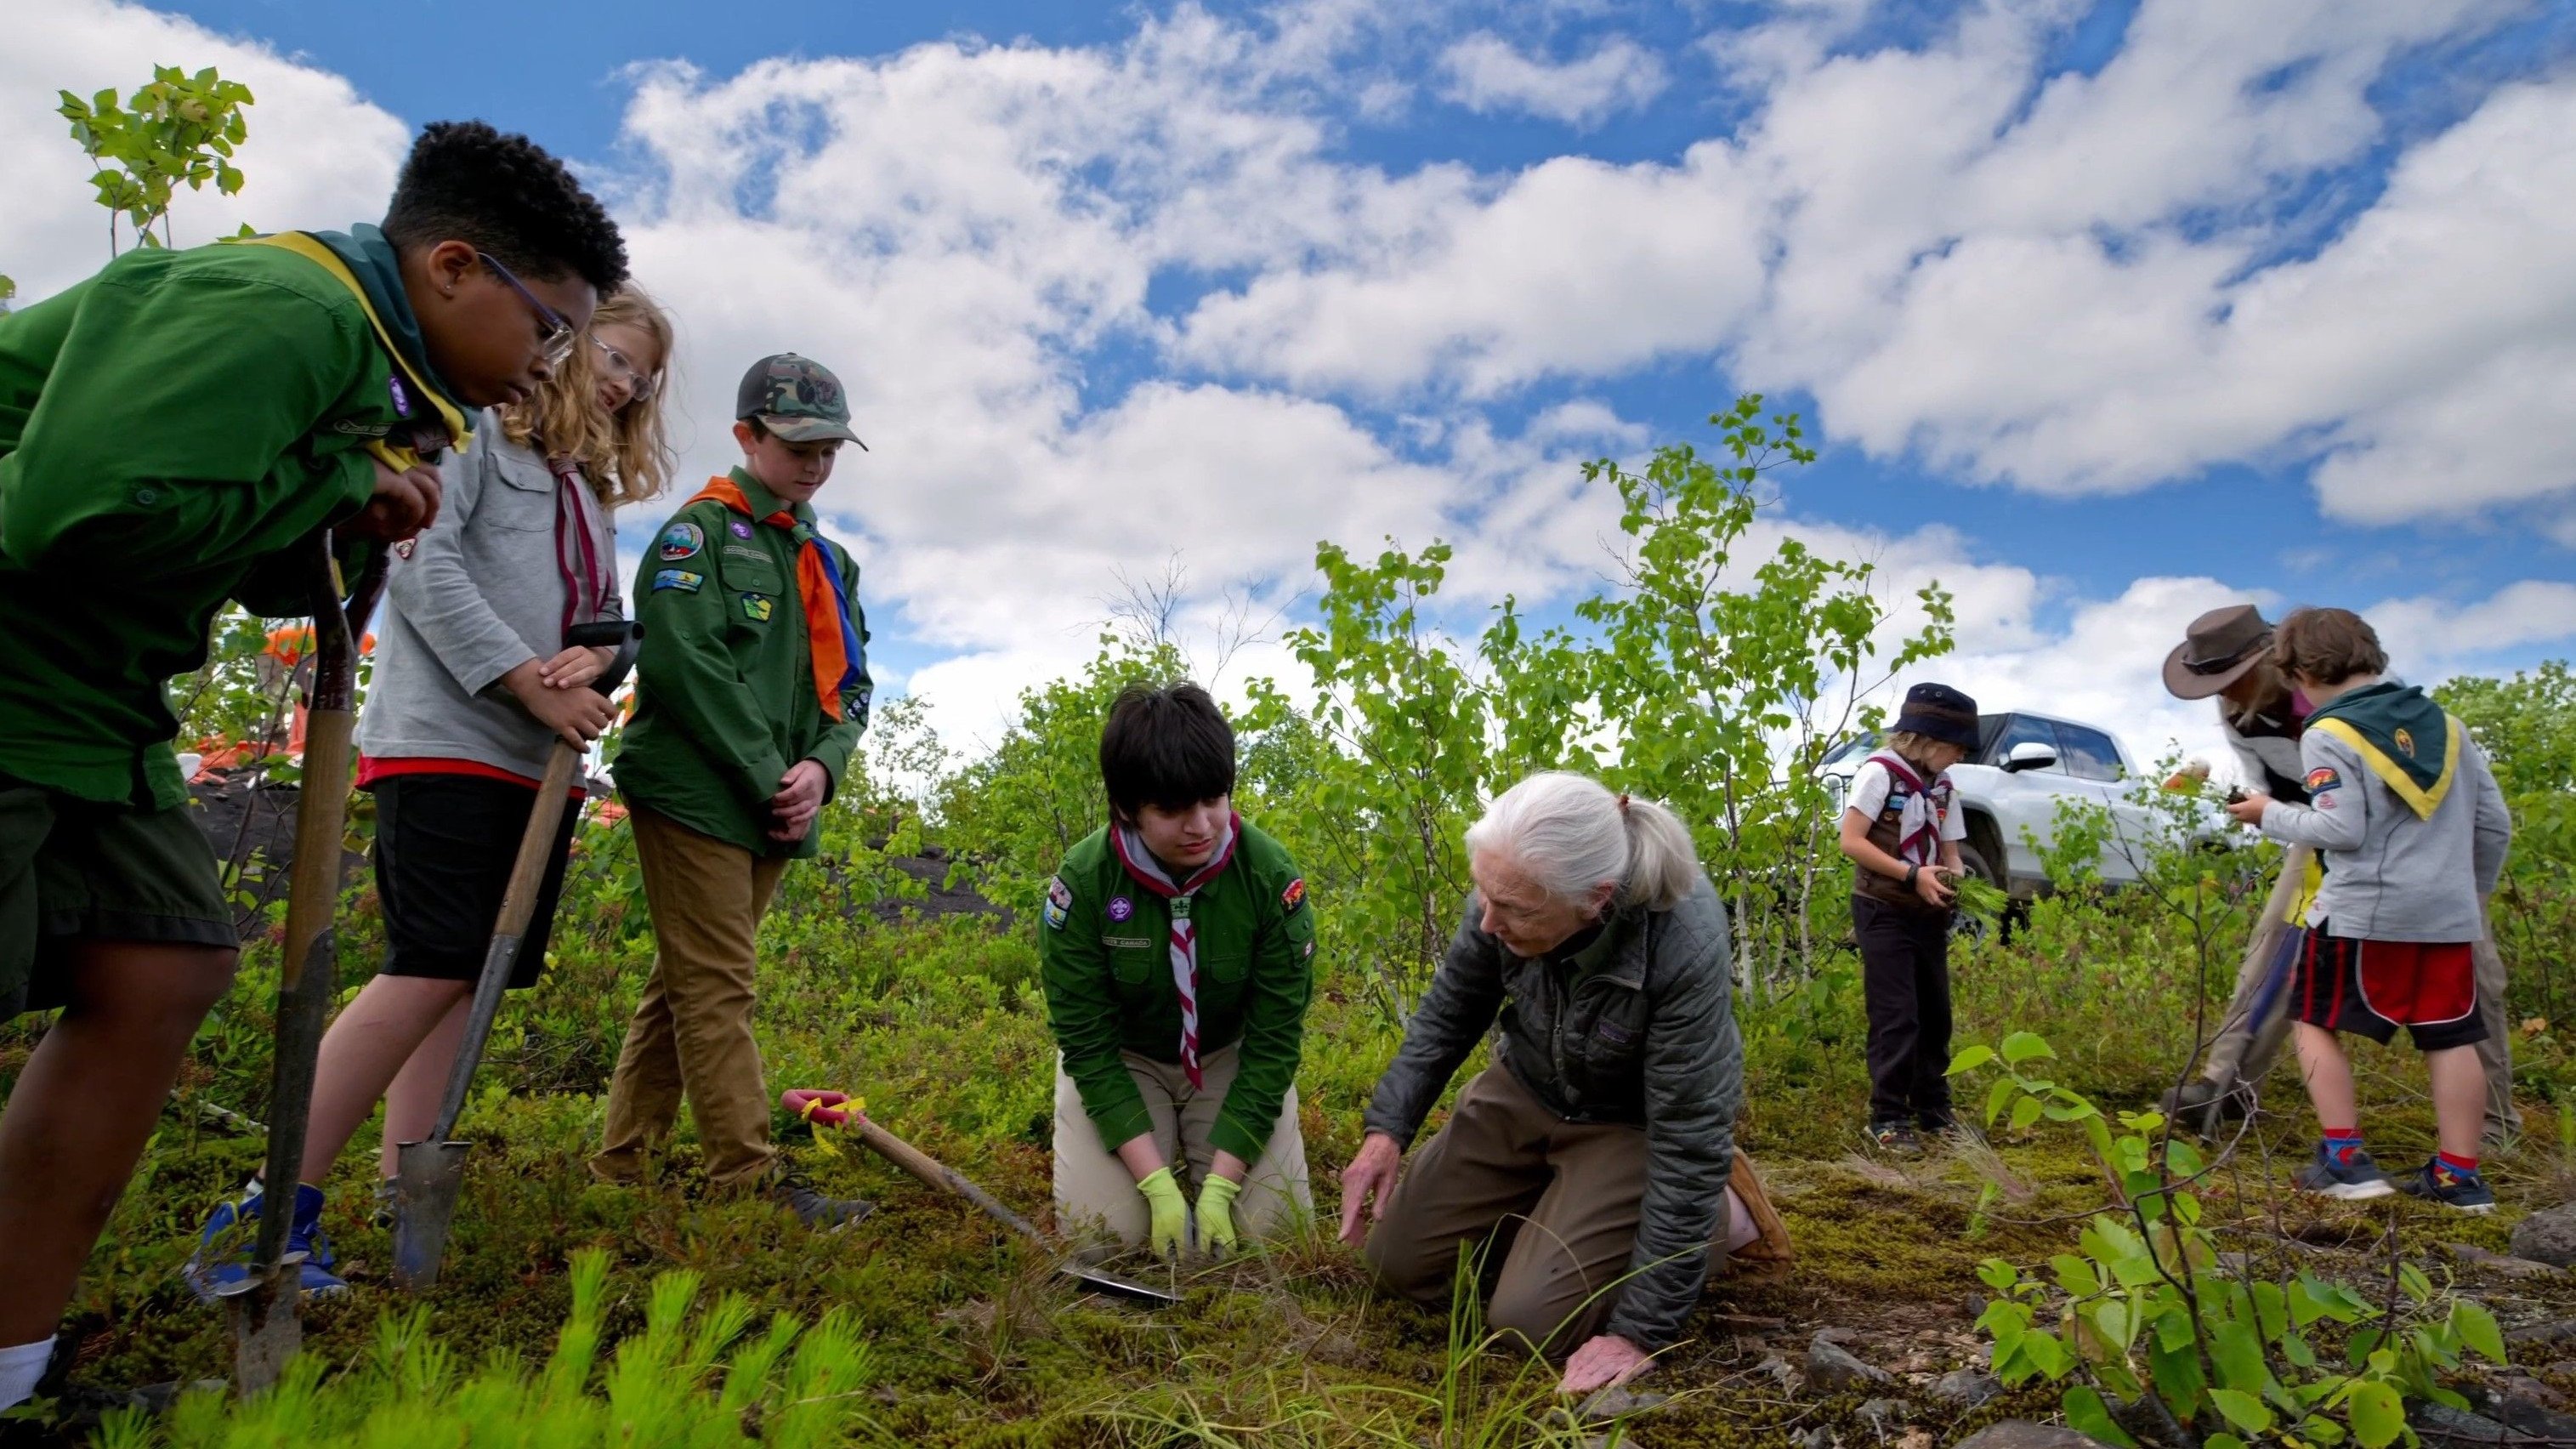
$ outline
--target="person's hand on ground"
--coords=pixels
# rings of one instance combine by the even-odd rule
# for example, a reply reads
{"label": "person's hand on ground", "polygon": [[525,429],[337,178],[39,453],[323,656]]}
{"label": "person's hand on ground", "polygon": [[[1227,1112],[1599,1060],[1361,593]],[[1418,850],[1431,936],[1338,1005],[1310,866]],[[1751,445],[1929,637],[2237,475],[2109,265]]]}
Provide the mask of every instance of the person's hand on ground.
{"label": "person's hand on ground", "polygon": [[531,658],[505,674],[502,682],[529,713],[577,750],[585,750],[615,719],[616,708],[608,699],[589,690],[560,690],[547,687],[542,678],[543,661]]}
{"label": "person's hand on ground", "polygon": [[443,484],[437,467],[425,465],[398,471],[381,459],[371,457],[375,478],[372,496],[359,512],[337,526],[340,533],[392,543],[410,539],[435,524],[443,494]]}
{"label": "person's hand on ground", "polygon": [[1625,1384],[1652,1367],[1653,1358],[1623,1337],[1604,1333],[1587,1341],[1569,1358],[1558,1392],[1568,1395],[1587,1394],[1603,1388]]}
{"label": "person's hand on ground", "polygon": [[1402,1151],[1393,1138],[1383,1132],[1368,1132],[1358,1153],[1340,1173],[1342,1200],[1341,1240],[1347,1245],[1359,1246],[1366,1237],[1361,1222],[1364,1207],[1370,1224],[1383,1217],[1387,1199],[1393,1191],[1401,1169]]}
{"label": "person's hand on ground", "polygon": [[1137,1189],[1147,1202],[1149,1213],[1148,1246],[1159,1258],[1176,1259],[1182,1250],[1188,1229],[1189,1204],[1167,1165],[1137,1182]]}
{"label": "person's hand on ground", "polygon": [[1239,1240],[1233,1207],[1243,1184],[1220,1175],[1211,1175],[1201,1188],[1195,1215],[1195,1223],[1201,1251],[1215,1257],[1229,1256],[1237,1249]]}
{"label": "person's hand on ground", "polygon": [[1951,905],[1955,897],[1956,891],[1943,877],[1942,867],[1927,865],[1916,870],[1914,888],[1918,897],[1933,907],[1945,908]]}
{"label": "person's hand on ground", "polygon": [[542,664],[540,670],[541,679],[548,687],[559,690],[588,686],[603,675],[614,661],[617,653],[615,649],[575,646],[563,649],[558,655]]}
{"label": "person's hand on ground", "polygon": [[776,824],[767,832],[772,839],[784,842],[795,842],[804,838],[820,809],[830,783],[830,776],[818,762],[805,760],[799,762],[781,777],[781,788],[768,804]]}
{"label": "person's hand on ground", "polygon": [[2240,824],[2259,828],[2271,799],[2268,795],[2257,793],[2247,795],[2243,799],[2227,804],[2225,808],[2230,817]]}

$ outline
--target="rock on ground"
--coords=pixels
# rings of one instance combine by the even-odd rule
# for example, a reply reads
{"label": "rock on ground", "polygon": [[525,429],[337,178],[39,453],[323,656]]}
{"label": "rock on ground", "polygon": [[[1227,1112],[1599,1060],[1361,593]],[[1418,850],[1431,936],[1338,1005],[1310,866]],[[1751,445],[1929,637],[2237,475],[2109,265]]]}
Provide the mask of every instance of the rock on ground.
{"label": "rock on ground", "polygon": [[1808,1385],[1814,1391],[1825,1394],[1859,1391],[1893,1383],[1892,1375],[1863,1362],[1827,1339],[1823,1331],[1811,1342],[1805,1371]]}
{"label": "rock on ground", "polygon": [[1929,1391],[1933,1397],[1966,1408],[1973,1408],[1988,1402],[2004,1390],[2001,1381],[1992,1375],[1973,1367],[1963,1367],[1943,1376],[1933,1383]]}
{"label": "rock on ground", "polygon": [[2576,1205],[2565,1205],[2532,1213],[2515,1226],[2511,1235],[2511,1245],[2515,1256],[2565,1268],[2576,1266]]}

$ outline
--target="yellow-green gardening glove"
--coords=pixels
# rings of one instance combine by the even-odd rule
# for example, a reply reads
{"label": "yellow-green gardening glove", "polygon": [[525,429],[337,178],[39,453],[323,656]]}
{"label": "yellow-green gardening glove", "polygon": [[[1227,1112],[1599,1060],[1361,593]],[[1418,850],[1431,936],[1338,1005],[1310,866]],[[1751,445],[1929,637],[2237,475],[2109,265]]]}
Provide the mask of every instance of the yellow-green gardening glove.
{"label": "yellow-green gardening glove", "polygon": [[1209,1255],[1220,1257],[1232,1254],[1238,1246],[1238,1236],[1233,1207],[1241,1188],[1241,1183],[1211,1174],[1201,1189],[1196,1212],[1196,1223],[1200,1249]]}
{"label": "yellow-green gardening glove", "polygon": [[1147,1243],[1154,1253],[1165,1258],[1177,1258],[1187,1236],[1188,1202],[1168,1166],[1138,1181],[1137,1188],[1146,1201],[1150,1215]]}

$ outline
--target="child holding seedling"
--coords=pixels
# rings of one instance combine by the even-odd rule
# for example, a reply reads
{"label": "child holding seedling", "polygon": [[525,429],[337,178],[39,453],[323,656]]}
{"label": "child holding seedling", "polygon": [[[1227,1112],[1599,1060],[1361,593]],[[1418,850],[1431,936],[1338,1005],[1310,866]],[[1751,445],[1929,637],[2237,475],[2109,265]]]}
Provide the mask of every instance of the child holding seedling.
{"label": "child holding seedling", "polygon": [[626,269],[617,227],[551,155],[479,123],[436,123],[421,134],[381,225],[177,250],[133,250],[69,291],[0,318],[0,1011],[64,1008],[16,1081],[0,1131],[0,1409],[30,1396],[79,1270],[160,1114],[194,1030],[233,977],[237,939],[210,846],[189,815],[165,682],[203,664],[213,616],[232,597],[265,614],[307,614],[314,604],[294,583],[295,546],[327,525],[338,536],[404,540],[436,518],[438,472],[384,460],[454,446],[467,432],[461,410],[523,398],[548,378]]}
{"label": "child holding seedling", "polygon": [[856,441],[841,383],[822,365],[790,352],[755,362],[738,387],[735,435],[745,462],[694,496],[658,533],[637,577],[638,616],[646,630],[638,665],[637,711],[614,766],[634,837],[657,942],[655,965],[628,1028],[609,1096],[604,1143],[589,1165],[601,1180],[628,1185],[644,1179],[648,1153],[671,1134],[684,1095],[692,1108],[710,1184],[721,1190],[765,1189],[810,1228],[840,1229],[873,1211],[865,1201],[828,1198],[780,1167],[769,1140],[770,1102],[752,1026],[756,928],[789,861],[818,854],[816,823],[866,725],[871,692],[855,562],[820,533],[810,501],[831,477],[840,445]]}
{"label": "child holding seedling", "polygon": [[1863,966],[1868,1029],[1867,1061],[1872,1083],[1868,1137],[1882,1151],[1908,1155],[1921,1150],[1920,1134],[1954,1127],[1947,1075],[1952,1021],[1946,950],[1966,829],[1946,772],[1977,748],[1978,710],[1972,698],[1949,686],[1925,682],[1910,689],[1892,733],[1854,775],[1840,829],[1840,848],[1856,865],[1852,915]]}
{"label": "child holding seedling", "polygon": [[2298,1053],[2322,1132],[2315,1159],[2296,1175],[2300,1189],[2339,1199],[2368,1199],[2395,1191],[2364,1146],[2352,1073],[2337,1033],[2355,1033],[2386,1045],[2402,1024],[2425,1059],[2436,1112],[2438,1150],[2401,1184],[2405,1191],[2462,1211],[2488,1213],[2496,1201],[2478,1169],[2487,1084],[2475,1047],[2488,1034],[2471,953],[2483,933],[2483,902],[2497,884],[2510,843],[2511,821],[2486,760],[2461,723],[2415,688],[2383,680],[2388,658],[2368,622],[2342,609],[2302,609],[2278,627],[2273,657],[2312,706],[2300,744],[2307,806],[2256,794],[2228,807],[2230,815],[2274,839],[2318,849],[2330,862],[2305,922],[2311,928],[2289,985]]}
{"label": "child holding seedling", "polygon": [[[386,1105],[378,1196],[389,1197],[400,1143],[423,1139],[434,1120],[552,745],[558,738],[586,748],[611,721],[613,705],[589,687],[613,661],[613,651],[563,646],[573,626],[623,617],[612,510],[659,496],[672,463],[657,392],[672,326],[651,300],[630,286],[598,305],[587,335],[529,401],[483,416],[471,444],[445,460],[442,517],[396,560],[388,577],[384,643],[357,731],[359,787],[373,792],[377,809],[373,860],[388,949],[378,971],[334,1020],[321,1045],[289,1250],[303,1253],[301,1291],[314,1296],[344,1289],[317,1218],[330,1168],[381,1099]],[[238,1201],[226,1200],[209,1215],[188,1281],[204,1297],[244,1274],[252,1244],[231,1227],[256,1213],[263,1186],[255,1178]],[[533,986],[542,965],[578,813],[565,810],[508,985]]]}

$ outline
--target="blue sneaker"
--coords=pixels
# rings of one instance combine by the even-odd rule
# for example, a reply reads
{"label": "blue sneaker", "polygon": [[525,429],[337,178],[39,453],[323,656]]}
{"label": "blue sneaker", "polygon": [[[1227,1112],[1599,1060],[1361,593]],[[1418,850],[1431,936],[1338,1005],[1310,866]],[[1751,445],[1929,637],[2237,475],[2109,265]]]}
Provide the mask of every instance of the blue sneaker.
{"label": "blue sneaker", "polygon": [[2321,1143],[2313,1161],[2297,1173],[2293,1183],[2300,1190],[2346,1201],[2370,1199],[2392,1194],[2396,1190],[2366,1151],[2358,1148],[2339,1164]]}
{"label": "blue sneaker", "polygon": [[2485,1214],[2494,1210],[2496,1199],[2480,1173],[2473,1171],[2462,1175],[2435,1158],[2402,1181],[2401,1188],[2408,1194],[2461,1211],[2476,1214]]}
{"label": "blue sneaker", "polygon": [[[212,1302],[250,1279],[249,1265],[256,1248],[255,1227],[264,1203],[264,1186],[254,1180],[237,1199],[221,1201],[209,1215],[197,1248],[182,1272],[200,1301]],[[303,1255],[298,1265],[301,1293],[307,1297],[328,1296],[346,1291],[347,1283],[329,1271],[336,1261],[319,1221],[325,1198],[319,1187],[298,1184],[287,1246],[288,1258]]]}

